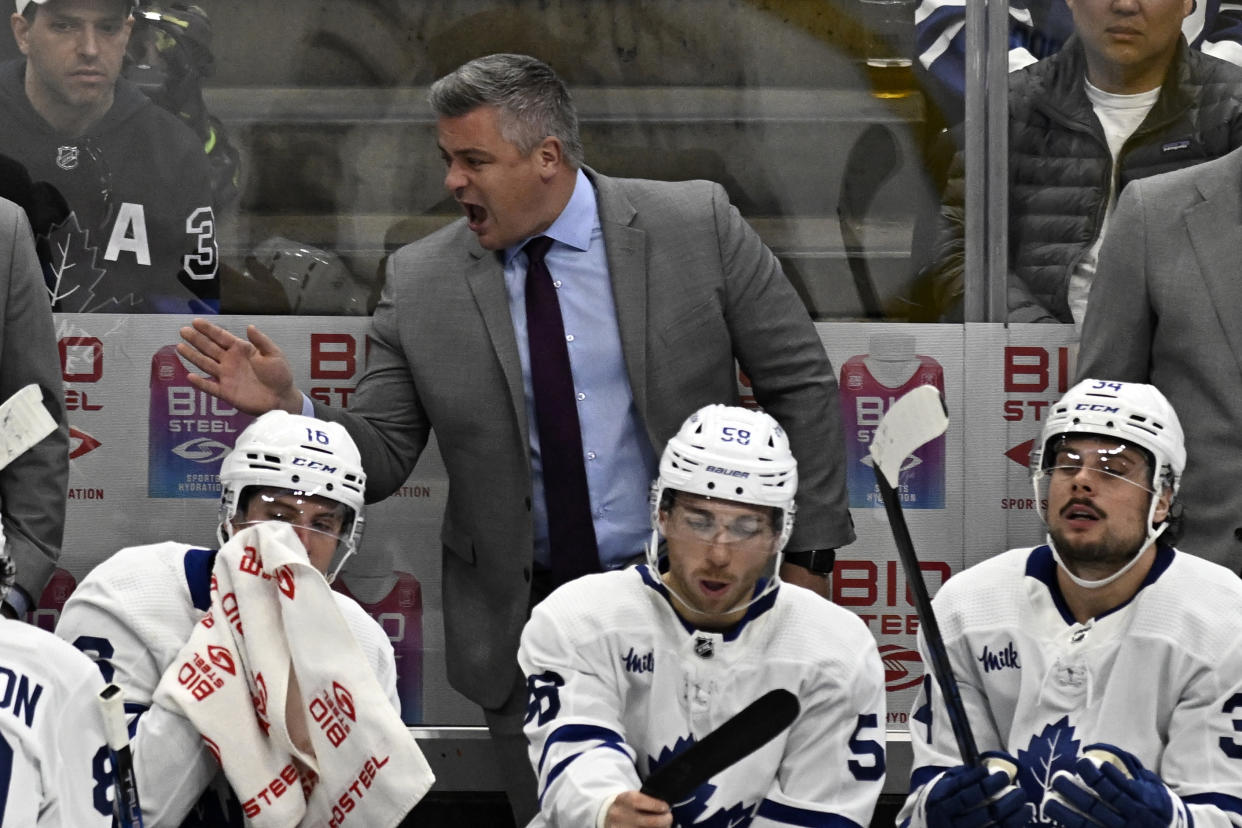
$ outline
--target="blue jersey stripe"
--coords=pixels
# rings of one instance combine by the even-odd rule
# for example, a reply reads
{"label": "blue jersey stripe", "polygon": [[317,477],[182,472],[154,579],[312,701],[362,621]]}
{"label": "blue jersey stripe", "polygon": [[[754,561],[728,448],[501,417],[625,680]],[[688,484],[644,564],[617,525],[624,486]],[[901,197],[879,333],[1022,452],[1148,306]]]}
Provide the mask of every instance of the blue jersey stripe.
{"label": "blue jersey stripe", "polygon": [[574,724],[568,724],[557,728],[551,732],[545,741],[544,748],[538,764],[537,772],[541,773],[549,751],[554,745],[592,741],[598,741],[612,745],[618,745],[624,742],[623,737],[614,730],[596,725]]}
{"label": "blue jersey stripe", "polygon": [[778,803],[765,799],[760,804],[756,815],[782,824],[807,828],[861,828],[856,822],[836,814],[810,810]]}

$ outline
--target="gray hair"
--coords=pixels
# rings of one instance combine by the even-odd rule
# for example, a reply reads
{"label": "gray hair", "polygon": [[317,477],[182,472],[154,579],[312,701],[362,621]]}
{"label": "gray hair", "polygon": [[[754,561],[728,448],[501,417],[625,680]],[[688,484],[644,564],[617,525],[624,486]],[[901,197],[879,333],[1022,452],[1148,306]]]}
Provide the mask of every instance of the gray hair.
{"label": "gray hair", "polygon": [[515,54],[493,54],[470,61],[433,83],[428,94],[430,106],[437,117],[450,118],[461,117],[482,106],[494,106],[499,110],[501,135],[525,154],[529,154],[549,135],[561,142],[565,162],[574,170],[584,164],[584,154],[579,133],[577,115],[567,87],[548,65],[532,57]]}

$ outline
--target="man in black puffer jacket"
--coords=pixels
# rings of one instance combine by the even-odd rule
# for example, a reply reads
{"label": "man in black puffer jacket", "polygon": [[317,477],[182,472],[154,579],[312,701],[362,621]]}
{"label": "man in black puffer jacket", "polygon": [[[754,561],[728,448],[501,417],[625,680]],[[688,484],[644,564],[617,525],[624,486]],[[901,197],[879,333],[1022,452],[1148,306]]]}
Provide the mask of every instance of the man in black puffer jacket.
{"label": "man in black puffer jacket", "polygon": [[[1076,33],[1059,53],[1010,75],[1009,322],[1081,322],[1100,241],[1116,197],[1129,181],[1215,159],[1242,145],[1242,68],[1189,49],[1179,30],[1190,1],[1145,3],[1141,12],[1094,0],[1072,2]],[[944,198],[936,254],[921,276],[934,295],[920,316],[959,319],[963,288],[964,162],[961,151],[954,158]]]}

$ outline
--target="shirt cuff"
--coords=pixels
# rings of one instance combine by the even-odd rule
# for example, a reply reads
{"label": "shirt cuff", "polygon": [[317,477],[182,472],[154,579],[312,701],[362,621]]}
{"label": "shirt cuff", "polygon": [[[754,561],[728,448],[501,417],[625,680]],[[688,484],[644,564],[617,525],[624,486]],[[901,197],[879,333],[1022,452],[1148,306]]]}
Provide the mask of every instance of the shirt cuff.
{"label": "shirt cuff", "polygon": [[30,609],[32,603],[30,598],[22,588],[14,584],[5,595],[5,603],[11,607],[14,611],[18,620],[23,620]]}

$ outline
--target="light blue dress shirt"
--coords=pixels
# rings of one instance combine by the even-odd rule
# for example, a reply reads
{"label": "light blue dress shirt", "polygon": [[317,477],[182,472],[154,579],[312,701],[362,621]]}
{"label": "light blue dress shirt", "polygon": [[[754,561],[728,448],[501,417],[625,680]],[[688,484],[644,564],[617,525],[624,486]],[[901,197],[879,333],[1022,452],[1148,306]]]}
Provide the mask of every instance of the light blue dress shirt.
{"label": "light blue dress shirt", "polygon": [[[553,224],[542,234],[555,240],[544,260],[556,286],[576,392],[591,507],[601,562],[606,569],[621,565],[641,551],[650,534],[649,485],[656,475],[657,462],[635,406],[625,365],[595,191],[584,173],[579,169],[572,198]],[[504,250],[504,275],[522,368],[530,435],[536,564],[549,566],[547,519],[538,432],[533,403],[525,306],[526,255],[520,251],[527,240]]]}
{"label": "light blue dress shirt", "polygon": [[[633,400],[625,365],[595,192],[585,174],[579,169],[572,198],[553,224],[542,234],[555,240],[544,259],[556,286],[576,392],[592,514],[601,562],[605,569],[619,567],[641,552],[650,537],[649,485],[656,475],[658,464]],[[526,255],[521,250],[528,239],[503,251],[504,276],[522,369],[530,436],[533,496],[534,554],[538,566],[550,567],[547,516],[537,425],[534,412],[525,306]],[[303,415],[314,416],[313,402],[303,394]]]}

